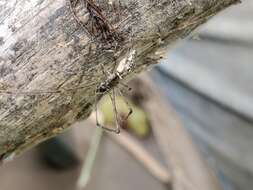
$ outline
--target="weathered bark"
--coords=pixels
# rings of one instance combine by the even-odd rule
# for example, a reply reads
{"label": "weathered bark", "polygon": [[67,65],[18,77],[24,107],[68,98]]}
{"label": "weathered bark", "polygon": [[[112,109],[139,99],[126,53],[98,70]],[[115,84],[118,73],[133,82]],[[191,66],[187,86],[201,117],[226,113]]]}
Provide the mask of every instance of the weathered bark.
{"label": "weathered bark", "polygon": [[[114,1],[100,0],[96,2],[102,10],[106,18],[113,27],[115,36],[110,38],[90,29],[97,37],[91,36],[76,22],[70,9],[70,4],[68,0],[38,0],[30,1],[6,0],[0,3],[0,158],[7,159],[40,142],[59,133],[76,121],[87,117],[91,112],[95,99],[95,91],[100,83],[108,78],[103,70],[113,73],[116,65],[129,56],[129,52],[135,51],[136,55],[132,57],[135,67],[129,72],[123,72],[124,77],[144,70],[149,66],[157,63],[163,57],[163,50],[177,40],[185,37],[198,26],[223,9],[232,4],[239,2],[239,0],[130,0],[122,1],[120,5],[112,6],[110,2],[116,3]],[[83,10],[82,3],[78,3],[77,14],[89,23],[92,19],[89,14],[80,14]],[[117,82],[111,84],[111,87],[117,86]]]}

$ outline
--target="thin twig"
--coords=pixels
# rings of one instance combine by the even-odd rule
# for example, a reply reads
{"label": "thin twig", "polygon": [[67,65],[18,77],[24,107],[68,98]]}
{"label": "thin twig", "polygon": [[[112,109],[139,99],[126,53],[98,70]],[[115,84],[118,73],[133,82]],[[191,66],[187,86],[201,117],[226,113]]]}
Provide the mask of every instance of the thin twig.
{"label": "thin twig", "polygon": [[128,134],[126,132],[122,131],[119,135],[108,133],[109,137],[111,138],[123,147],[137,159],[153,176],[160,181],[165,184],[170,184],[171,182],[171,175],[164,166],[163,166],[149,153],[143,148],[141,144]]}
{"label": "thin twig", "polygon": [[221,188],[218,180],[211,170],[208,165],[202,157],[193,143],[191,138],[187,132],[183,127],[180,120],[169,103],[164,101],[155,84],[146,76],[142,78],[143,80],[142,86],[146,86],[146,91],[150,91],[147,97],[147,100],[144,105],[144,109],[149,113],[149,117],[154,134],[157,141],[164,156],[168,166],[171,168],[171,172],[173,177],[173,184],[172,182],[173,189],[178,190],[184,189],[189,190],[194,190],[198,189],[205,190],[220,190]]}
{"label": "thin twig", "polygon": [[101,128],[96,128],[94,135],[93,135],[91,144],[87,154],[86,157],[84,164],[82,168],[81,173],[77,182],[77,185],[78,189],[82,189],[86,187],[90,179],[91,174],[93,165],[95,160],[100,143],[102,137],[103,131]]}

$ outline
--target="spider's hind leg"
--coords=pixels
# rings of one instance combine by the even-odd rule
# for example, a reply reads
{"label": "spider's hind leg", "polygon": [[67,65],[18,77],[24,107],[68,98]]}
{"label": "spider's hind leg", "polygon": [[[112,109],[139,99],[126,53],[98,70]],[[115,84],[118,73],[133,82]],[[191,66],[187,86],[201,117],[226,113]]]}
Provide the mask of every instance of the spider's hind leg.
{"label": "spider's hind leg", "polygon": [[116,126],[116,129],[114,129],[115,133],[119,134],[120,132],[120,126],[119,122],[118,113],[116,105],[116,100],[114,99],[116,99],[115,95],[115,91],[116,90],[112,89],[112,94],[109,94],[110,98],[112,102],[113,108],[114,117]]}
{"label": "spider's hind leg", "polygon": [[113,132],[117,134],[121,133],[120,132],[120,128],[118,120],[118,116],[115,100],[115,96],[114,89],[112,95],[110,93],[109,95],[112,102],[113,106],[114,117],[116,122],[116,127],[115,129],[109,128],[105,126],[100,124],[98,120],[98,110],[97,108],[98,104],[97,97],[97,93],[95,93],[95,111],[96,117],[95,115],[96,119],[96,126],[101,128],[105,130],[106,131]]}
{"label": "spider's hind leg", "polygon": [[[130,117],[129,116],[133,113],[133,110],[130,104],[126,98],[123,94],[120,88],[119,87],[118,91],[120,95],[121,96],[122,96],[124,101],[127,106],[129,111],[128,112],[127,116],[123,119],[126,120]],[[131,90],[131,88],[127,85],[123,83],[119,83],[128,90]]]}

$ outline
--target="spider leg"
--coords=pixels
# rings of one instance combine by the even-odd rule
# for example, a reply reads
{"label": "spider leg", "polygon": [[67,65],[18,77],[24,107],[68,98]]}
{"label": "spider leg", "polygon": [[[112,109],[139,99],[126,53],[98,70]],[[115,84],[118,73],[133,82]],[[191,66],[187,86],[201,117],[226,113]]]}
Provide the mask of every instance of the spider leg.
{"label": "spider leg", "polygon": [[[97,94],[95,91],[95,112],[96,116],[95,114],[96,120],[96,126],[101,128],[105,130],[106,131],[113,132],[117,134],[121,133],[120,132],[118,121],[117,119],[119,118],[115,115],[114,116],[116,120],[116,129],[109,128],[104,126],[105,125],[100,124],[98,120],[98,108],[97,110],[98,104],[97,98]],[[115,102],[115,94],[114,97],[114,101],[113,98],[111,95],[111,94],[109,95],[112,101],[114,108],[114,115],[115,113],[115,109],[116,111],[117,113]]]}
{"label": "spider leg", "polygon": [[115,91],[116,90],[112,89],[112,94],[109,94],[110,98],[112,102],[113,107],[114,117],[116,125],[116,129],[114,129],[114,132],[118,134],[120,133],[120,128],[118,114],[116,106],[116,102],[115,99],[116,99],[115,95]]}
{"label": "spider leg", "polygon": [[133,90],[132,89],[131,87],[124,83],[120,82],[119,81],[119,85],[120,85],[129,91]]}
{"label": "spider leg", "polygon": [[[122,96],[124,101],[128,108],[128,111],[129,109],[127,116],[123,119],[126,120],[130,117],[129,116],[133,113],[133,111],[131,107],[130,104],[125,97],[122,92],[121,89],[118,89],[118,91],[120,95],[121,96]],[[129,86],[128,88],[130,88]]]}
{"label": "spider leg", "polygon": [[88,29],[85,25],[78,17],[76,14],[76,10],[75,12],[74,7],[76,7],[78,2],[78,0],[69,0],[70,4],[70,9],[74,19],[78,24],[80,27],[81,25],[81,27],[88,36],[92,36]]}

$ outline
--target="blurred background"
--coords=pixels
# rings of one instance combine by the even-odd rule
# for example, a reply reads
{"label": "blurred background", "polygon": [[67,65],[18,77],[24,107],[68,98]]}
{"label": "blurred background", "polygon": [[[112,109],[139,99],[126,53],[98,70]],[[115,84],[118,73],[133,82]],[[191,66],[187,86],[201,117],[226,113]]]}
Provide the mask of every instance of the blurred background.
{"label": "blurred background", "polygon": [[[170,50],[162,63],[154,68],[145,75],[133,80],[129,84],[133,89],[127,97],[133,112],[129,122],[120,122],[122,133],[117,135],[99,131],[96,127],[94,116],[86,121],[78,123],[65,133],[38,146],[12,161],[1,166],[0,173],[0,190],[40,189],[54,190],[91,189],[95,190],[102,189],[106,190],[127,189],[177,189],[173,184],[175,169],[176,159],[185,163],[178,168],[182,167],[183,177],[186,170],[190,176],[198,175],[204,176],[208,173],[215,174],[220,184],[220,189],[229,190],[250,190],[253,186],[253,76],[253,0],[243,0],[241,4],[230,8],[215,17],[197,31],[188,39],[178,44],[175,49]],[[110,125],[114,125],[112,106],[108,105],[106,98],[102,103],[100,110],[102,117],[101,121]],[[119,115],[127,113],[126,104],[122,105],[123,100],[119,97],[117,102]],[[181,183],[189,183],[185,189],[199,189],[191,184],[191,179],[182,178]],[[177,120],[176,128],[180,128],[179,132],[174,130],[172,121]],[[206,169],[199,165],[200,161],[207,164]],[[191,142],[193,147],[187,148]],[[197,155],[197,159],[189,154]],[[187,156],[195,159],[187,160]],[[165,134],[166,128],[171,129]],[[183,168],[186,163],[188,169]],[[189,136],[185,136],[185,130]],[[195,148],[199,153],[194,152]]]}

